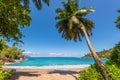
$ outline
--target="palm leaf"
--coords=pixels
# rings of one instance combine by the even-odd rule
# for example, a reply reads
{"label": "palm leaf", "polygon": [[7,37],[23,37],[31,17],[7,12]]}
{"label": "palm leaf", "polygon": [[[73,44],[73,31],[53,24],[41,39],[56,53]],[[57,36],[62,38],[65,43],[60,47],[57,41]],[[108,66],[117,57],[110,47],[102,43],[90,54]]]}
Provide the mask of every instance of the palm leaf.
{"label": "palm leaf", "polygon": [[[49,2],[49,0],[36,0],[32,0],[32,2],[33,2],[38,10],[40,10],[42,7],[42,1],[48,6],[50,5]],[[30,2],[31,0],[20,0],[22,3],[23,1],[23,3],[26,8],[29,8]]]}
{"label": "palm leaf", "polygon": [[[64,38],[68,40],[74,40],[76,42],[77,40],[81,41],[81,37],[84,37],[85,36],[81,28],[82,26],[78,24],[83,24],[85,27],[87,34],[90,35],[92,34],[92,29],[94,25],[94,23],[86,18],[84,18],[84,16],[93,11],[91,11],[91,8],[86,8],[84,7],[80,9],[78,9],[78,5],[77,1],[79,0],[69,0],[66,2],[62,2],[64,8],[63,9],[61,8],[57,8],[56,10],[57,16],[55,18],[57,21],[56,28],[57,28],[59,33],[61,33],[63,39]],[[76,17],[79,21],[77,23],[73,22],[76,20]],[[86,12],[82,12],[79,10],[83,10],[83,9],[87,11]]]}
{"label": "palm leaf", "polygon": [[[118,16],[115,22],[116,24],[116,26],[119,30],[120,28],[120,16]],[[119,9],[118,13],[120,11]]]}
{"label": "palm leaf", "polygon": [[37,9],[41,9],[42,7],[41,0],[33,0],[33,2],[37,8]]}
{"label": "palm leaf", "polygon": [[49,6],[50,4],[49,5],[49,0],[43,0],[43,2]]}

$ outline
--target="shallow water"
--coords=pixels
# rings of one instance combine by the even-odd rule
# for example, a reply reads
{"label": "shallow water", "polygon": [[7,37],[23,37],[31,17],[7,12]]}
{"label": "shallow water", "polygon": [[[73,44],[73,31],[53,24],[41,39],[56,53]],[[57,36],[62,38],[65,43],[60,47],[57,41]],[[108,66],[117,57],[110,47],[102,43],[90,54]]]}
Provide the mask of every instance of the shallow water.
{"label": "shallow water", "polygon": [[[31,57],[27,58],[27,59],[22,61],[18,61],[14,63],[10,64],[5,64],[8,66],[25,66],[27,67],[30,66],[28,67],[32,66],[30,67],[34,66],[38,67],[45,66],[58,66],[69,65],[73,66],[71,65],[89,65],[94,63],[94,62],[93,58],[83,58],[69,57]],[[108,59],[105,58],[102,58],[101,61],[104,62]]]}

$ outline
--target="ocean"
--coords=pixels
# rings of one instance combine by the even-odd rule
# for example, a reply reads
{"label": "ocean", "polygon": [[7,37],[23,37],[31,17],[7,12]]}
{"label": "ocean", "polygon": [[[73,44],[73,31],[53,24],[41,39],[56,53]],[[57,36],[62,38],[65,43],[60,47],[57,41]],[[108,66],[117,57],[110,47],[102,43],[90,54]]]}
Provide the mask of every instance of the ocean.
{"label": "ocean", "polygon": [[[28,67],[32,66],[36,66],[38,67],[45,66],[56,66],[71,65],[89,65],[95,63],[93,59],[94,58],[84,58],[70,57],[30,57],[26,58],[26,60],[20,61],[14,62],[16,63],[6,64],[6,66],[30,66]],[[105,58],[102,58],[101,61],[104,62],[108,59]]]}

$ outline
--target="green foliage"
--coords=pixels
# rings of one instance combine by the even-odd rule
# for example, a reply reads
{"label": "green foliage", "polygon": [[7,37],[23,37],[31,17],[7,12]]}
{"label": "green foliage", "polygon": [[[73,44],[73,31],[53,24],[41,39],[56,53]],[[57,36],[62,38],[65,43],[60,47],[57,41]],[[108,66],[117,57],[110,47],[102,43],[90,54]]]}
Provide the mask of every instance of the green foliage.
{"label": "green foliage", "polygon": [[13,59],[18,59],[19,57],[20,54],[21,56],[21,52],[18,48],[14,47],[9,47],[7,48],[6,48],[1,51],[2,57],[5,57]]}
{"label": "green foliage", "polygon": [[[119,15],[115,21],[117,28],[120,29],[120,17]],[[120,13],[120,10],[118,10],[118,13]]]}
{"label": "green foliage", "polygon": [[0,80],[4,80],[11,76],[10,72],[12,71],[10,70],[5,70],[7,71],[0,70]]}
{"label": "green foliage", "polygon": [[30,2],[31,1],[35,4],[36,7],[39,11],[42,7],[42,5],[41,1],[43,1],[48,7],[49,5],[49,0],[22,0],[20,1],[23,2],[24,6],[27,8],[29,8]]}
{"label": "green foliage", "polygon": [[120,67],[120,42],[117,44],[116,44],[112,51],[109,59],[111,59],[107,62],[115,64]]}
{"label": "green foliage", "polygon": [[[120,80],[120,67],[119,69],[120,65],[120,42],[117,43],[119,44],[116,44],[114,48],[110,50],[110,55],[107,62],[104,64],[108,72],[111,76],[113,79],[114,80]],[[78,80],[107,80],[105,79],[104,79],[100,73],[100,71],[96,65],[92,65],[85,71],[81,71],[79,75],[81,76],[76,79]]]}
{"label": "green foliage", "polygon": [[104,80],[97,66],[95,65],[91,65],[88,69],[84,71],[80,71],[79,75],[80,73],[80,77],[76,79],[79,80]]}
{"label": "green foliage", "polygon": [[22,50],[18,49],[17,47],[13,45],[12,47],[7,46],[5,42],[2,40],[0,42],[0,48],[1,46],[0,53],[0,57],[3,58],[17,59],[19,59],[22,55]]}
{"label": "green foliage", "polygon": [[[96,52],[99,57],[102,58],[109,58],[110,54],[112,50],[113,49],[105,50],[105,49],[99,52]],[[87,58],[91,58],[92,57],[91,53],[89,53],[84,56],[83,57]]]}
{"label": "green foliage", "polygon": [[15,40],[17,42],[21,42],[21,40],[20,40],[23,36],[20,30],[26,26],[29,26],[31,19],[29,15],[30,11],[30,10],[26,8],[21,4],[20,0],[0,0],[0,37],[8,41],[13,40]]}
{"label": "green foliage", "polygon": [[[87,70],[83,71],[82,70],[79,74],[80,76],[76,79],[79,80],[107,80],[103,78],[100,72],[100,71],[96,65],[91,65]],[[109,74],[112,76],[113,80],[120,80],[120,74],[119,76],[120,72],[120,69],[116,66],[112,64],[113,65],[110,65],[106,63],[105,66]]]}
{"label": "green foliage", "polygon": [[[94,28],[94,23],[90,20],[86,18],[85,19],[85,15],[93,11],[89,11],[92,9],[90,8],[83,8],[79,9],[78,6],[78,0],[68,0],[65,2],[66,1],[62,2],[63,6],[63,8],[57,8],[56,10],[57,16],[55,18],[57,21],[56,27],[58,30],[58,32],[62,34],[62,38],[65,38],[67,40],[72,40],[77,41],[77,40],[81,41],[81,35],[83,38],[84,34],[81,28],[82,27],[85,27],[86,31],[88,35],[91,35],[92,31],[91,33],[93,26]],[[87,12],[81,12],[82,9],[83,11],[83,9]],[[82,26],[81,25],[82,23]]]}
{"label": "green foliage", "polygon": [[0,68],[1,68],[3,64],[4,64],[2,60],[0,60]]}
{"label": "green foliage", "polygon": [[0,40],[0,53],[1,51],[1,50],[8,47],[5,42],[6,41]]}
{"label": "green foliage", "polygon": [[114,80],[120,80],[120,68],[117,66],[113,64],[105,64],[105,66],[107,70]]}

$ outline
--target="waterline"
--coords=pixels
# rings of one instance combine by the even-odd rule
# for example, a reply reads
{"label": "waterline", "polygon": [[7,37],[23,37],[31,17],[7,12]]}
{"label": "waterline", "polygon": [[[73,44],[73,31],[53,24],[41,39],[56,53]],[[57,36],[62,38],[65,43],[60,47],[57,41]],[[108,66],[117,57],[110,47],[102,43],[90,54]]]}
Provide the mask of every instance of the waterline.
{"label": "waterline", "polygon": [[86,64],[82,65],[61,65],[47,66],[38,66],[40,67],[36,66],[3,66],[3,68],[17,69],[63,69],[61,70],[66,69],[73,69],[86,68],[90,66],[89,64],[84,65]]}

